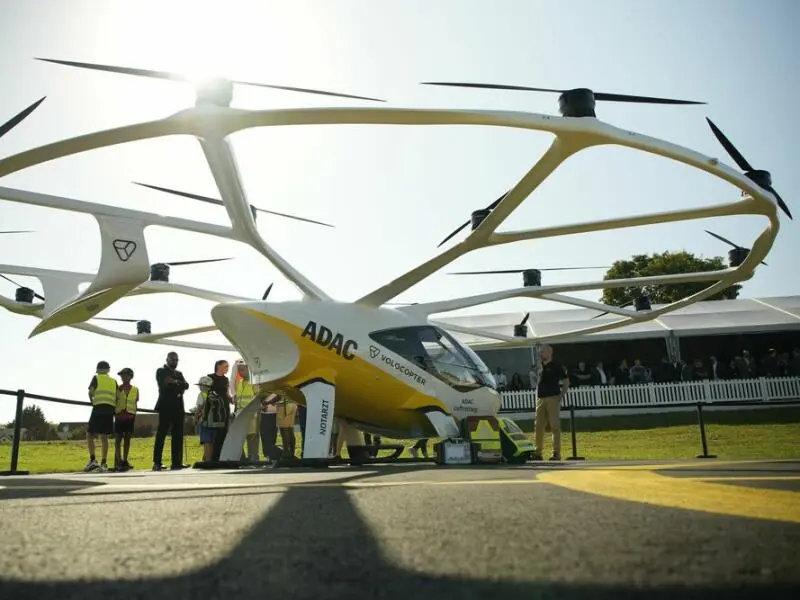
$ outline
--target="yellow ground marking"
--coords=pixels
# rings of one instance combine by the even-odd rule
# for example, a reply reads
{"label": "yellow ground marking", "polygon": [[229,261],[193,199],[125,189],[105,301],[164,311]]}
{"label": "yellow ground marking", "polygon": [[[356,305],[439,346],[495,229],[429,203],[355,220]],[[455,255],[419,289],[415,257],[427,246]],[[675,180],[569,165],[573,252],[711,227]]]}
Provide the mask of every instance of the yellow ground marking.
{"label": "yellow ground marking", "polygon": [[[562,470],[540,473],[538,477],[540,481],[568,489],[611,498],[671,508],[677,508],[716,514],[795,523],[800,523],[800,494],[790,491],[727,485],[721,482],[734,480],[727,472],[715,478],[713,470],[704,468],[695,462],[669,465],[636,465],[590,469]],[[654,471],[690,467],[705,471],[701,476],[689,477],[676,477],[658,474]],[[780,478],[796,479],[796,476],[766,473],[760,477],[746,477],[752,480],[767,481]],[[713,463],[713,466],[734,465],[744,465],[743,460],[729,463]]]}

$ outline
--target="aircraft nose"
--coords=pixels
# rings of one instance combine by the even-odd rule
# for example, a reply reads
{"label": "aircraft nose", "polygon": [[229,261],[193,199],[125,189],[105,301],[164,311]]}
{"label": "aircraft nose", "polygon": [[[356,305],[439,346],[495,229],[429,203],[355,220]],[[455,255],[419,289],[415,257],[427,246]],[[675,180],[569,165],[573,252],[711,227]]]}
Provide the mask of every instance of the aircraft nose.
{"label": "aircraft nose", "polygon": [[265,312],[264,307],[268,303],[234,303],[217,305],[211,311],[211,316],[220,331],[240,353],[249,366],[253,382],[258,384],[272,382],[287,376],[296,368],[300,357],[299,351],[296,345],[280,326],[281,320]]}

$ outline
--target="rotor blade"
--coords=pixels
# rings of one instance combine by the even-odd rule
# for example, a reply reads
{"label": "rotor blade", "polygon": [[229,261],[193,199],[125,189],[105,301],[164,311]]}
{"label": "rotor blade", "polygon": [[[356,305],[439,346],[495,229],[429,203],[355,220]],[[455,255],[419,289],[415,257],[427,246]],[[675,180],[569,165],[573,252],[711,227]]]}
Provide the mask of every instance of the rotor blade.
{"label": "rotor blade", "polygon": [[[592,91],[595,100],[600,101],[634,102],[643,103],[678,104],[708,104],[705,102],[681,100],[622,94],[596,92]],[[486,89],[493,89],[523,91],[532,91],[558,93],[564,93],[571,90],[532,87],[524,86],[497,84],[467,83],[456,82],[423,82],[422,85],[429,85]]]}
{"label": "rotor blade", "polygon": [[[35,58],[39,60],[69,66],[123,74],[155,78],[190,83],[195,83],[194,79],[186,75],[171,72],[125,67],[53,59]],[[307,93],[384,102],[385,100],[310,89],[300,88],[234,80],[227,80],[232,83]]]}
{"label": "rotor blade", "polygon": [[[437,247],[440,247],[450,239],[456,235],[471,223],[467,221],[455,230],[448,235]],[[504,194],[487,206],[485,210],[492,210],[507,196],[508,192],[504,193]]]}
{"label": "rotor blade", "polygon": [[527,270],[549,271],[570,270],[604,269],[611,268],[607,266],[586,266],[584,267],[568,267],[546,268],[536,268],[532,267],[528,269],[498,270],[463,272],[455,272],[449,274],[466,274],[470,275],[477,274],[498,274],[521,273]]}
{"label": "rotor blade", "polygon": [[743,171],[753,171],[754,169],[749,163],[722,132],[707,116],[706,119],[715,136],[731,157]]}
{"label": "rotor blade", "polygon": [[682,100],[631,95],[609,93],[593,92],[595,100],[600,101],[609,101],[639,103],[665,104],[680,105],[696,105],[707,104],[706,102]]}
{"label": "rotor blade", "polygon": [[[619,306],[618,308],[624,308],[633,304],[633,301],[629,301]],[[598,318],[604,315],[609,314],[608,311],[605,311],[601,313],[591,318],[593,319]]]}
{"label": "rotor blade", "polygon": [[[0,273],[0,277],[11,283],[17,287],[20,288],[25,288],[28,286],[24,286],[18,283],[6,276]],[[36,298],[42,301],[46,301],[44,297],[35,292],[33,294],[35,298]],[[26,289],[30,289],[32,288],[28,288]]]}
{"label": "rotor blade", "polygon": [[[134,184],[155,190],[196,200],[221,206],[225,206],[222,200],[186,192],[138,182],[133,182]],[[334,225],[314,220],[269,210],[256,207],[252,207],[256,210],[262,212],[297,220],[334,228]]]}
{"label": "rotor blade", "polygon": [[93,317],[93,320],[100,320],[120,322],[126,322],[135,323],[142,320],[143,319],[133,319],[119,318],[97,317]]}
{"label": "rotor blade", "polygon": [[520,325],[525,325],[527,322],[530,316],[530,313],[527,313],[523,319],[520,323]]}
{"label": "rotor blade", "polygon": [[272,282],[268,287],[264,293],[262,297],[262,300],[266,300],[274,284]]}
{"label": "rotor blade", "polygon": [[705,230],[708,234],[729,245],[736,249],[743,249],[743,247],[738,245],[727,239],[723,237],[708,230]]}
{"label": "rotor blade", "polygon": [[537,88],[522,86],[498,84],[469,83],[459,82],[422,82],[421,85],[428,85],[454,87],[460,87],[486,89],[517,90],[515,91],[536,91],[561,93],[565,90],[548,89],[544,88]]}
{"label": "rotor blade", "polygon": [[775,195],[778,205],[790,219],[794,220],[793,219],[791,212],[786,204],[774,188],[771,186],[767,189]]}
{"label": "rotor blade", "polygon": [[171,266],[182,266],[195,264],[210,263],[230,260],[234,259],[231,257],[229,258],[209,259],[185,261],[167,262],[161,263]]}
{"label": "rotor blade", "polygon": [[55,59],[41,58],[36,57],[35,59],[46,62],[68,66],[108,72],[169,80],[173,81],[188,82],[192,81],[188,76],[170,72],[153,70],[88,63]]}
{"label": "rotor blade", "polygon": [[452,232],[437,245],[437,248],[440,247],[449,240],[460,232],[471,223],[467,221],[459,227]]}
{"label": "rotor blade", "polygon": [[260,83],[250,82],[246,81],[232,80],[232,83],[260,87],[305,93],[345,98],[365,100],[379,102],[386,102],[386,100],[369,97],[365,97],[340,93],[311,89]]}
{"label": "rotor blade", "polygon": [[34,111],[46,98],[46,96],[38,100],[10,119],[1,125],[0,126],[0,138],[1,138],[15,127]]}
{"label": "rotor blade", "polygon": [[28,233],[32,233],[35,231],[29,230],[8,230],[4,231],[0,231],[0,234],[11,234]]}

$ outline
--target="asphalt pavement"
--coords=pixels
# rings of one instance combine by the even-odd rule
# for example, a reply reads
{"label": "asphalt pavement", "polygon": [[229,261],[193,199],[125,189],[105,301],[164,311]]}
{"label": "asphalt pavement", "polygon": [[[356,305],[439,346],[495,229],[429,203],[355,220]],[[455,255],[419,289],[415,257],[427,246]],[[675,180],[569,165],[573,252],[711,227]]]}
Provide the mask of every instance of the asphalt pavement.
{"label": "asphalt pavement", "polygon": [[0,478],[0,598],[6,600],[168,598],[404,599],[443,598],[498,600],[507,598],[628,599],[793,598],[800,588],[800,461],[756,462],[697,461],[678,463],[540,463],[514,467],[439,467],[432,465],[388,465],[311,470],[259,469],[24,476]]}

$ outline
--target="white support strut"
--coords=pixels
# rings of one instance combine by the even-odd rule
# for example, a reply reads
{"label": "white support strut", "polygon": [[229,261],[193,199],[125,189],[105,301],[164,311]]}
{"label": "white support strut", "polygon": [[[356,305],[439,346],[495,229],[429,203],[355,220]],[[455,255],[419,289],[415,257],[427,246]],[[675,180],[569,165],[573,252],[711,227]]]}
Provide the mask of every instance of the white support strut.
{"label": "white support strut", "polygon": [[[103,258],[99,272],[89,289],[71,301],[64,299],[64,285],[45,282],[54,298],[38,312],[24,311],[43,320],[31,335],[64,325],[77,326],[125,295],[156,292],[148,286],[141,261],[109,269],[108,241],[129,239],[135,243],[146,226],[159,225],[218,236],[248,244],[264,256],[309,298],[331,299],[265,243],[255,227],[236,161],[227,139],[232,133],[255,127],[319,124],[469,125],[517,128],[553,133],[556,139],[542,157],[509,191],[477,228],[458,244],[355,301],[361,305],[380,306],[462,256],[477,249],[524,240],[719,216],[751,214],[765,216],[769,223],[755,241],[747,258],[737,267],[716,272],[527,288],[412,306],[400,310],[421,317],[516,296],[545,298],[577,305],[579,301],[558,295],[564,292],[682,281],[712,281],[709,287],[690,297],[649,312],[610,311],[623,317],[618,321],[544,337],[513,338],[521,344],[587,334],[650,319],[707,297],[748,278],[769,251],[779,230],[775,196],[746,176],[710,157],[662,140],[618,128],[594,118],[569,118],[533,113],[505,111],[380,108],[312,108],[251,111],[227,107],[203,105],[184,110],[163,119],[88,134],[34,148],[0,160],[0,177],[52,160],[98,148],[170,135],[192,135],[198,138],[232,224],[230,228],[0,187],[0,199],[89,213],[99,218],[103,240]],[[722,179],[742,191],[743,199],[713,206],[529,230],[498,233],[497,229],[566,159],[587,148],[606,144],[625,146],[686,164]],[[11,310],[24,312],[18,303],[2,303]],[[138,341],[159,342],[142,336],[127,336]]]}

